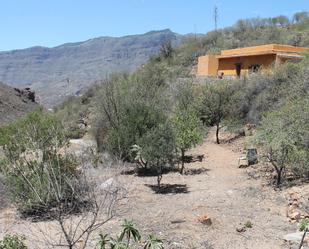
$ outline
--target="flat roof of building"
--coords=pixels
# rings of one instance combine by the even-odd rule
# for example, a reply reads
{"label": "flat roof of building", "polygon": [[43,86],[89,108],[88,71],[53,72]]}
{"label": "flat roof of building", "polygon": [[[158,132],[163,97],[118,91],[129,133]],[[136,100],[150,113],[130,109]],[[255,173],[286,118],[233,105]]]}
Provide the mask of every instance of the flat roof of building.
{"label": "flat roof of building", "polygon": [[288,53],[292,53],[297,54],[309,51],[309,48],[301,47],[297,47],[289,45],[275,44],[265,44],[267,45],[262,45],[249,47],[239,48],[226,50],[222,50],[220,55],[216,56],[219,58],[224,58],[241,56],[260,55],[267,54]]}

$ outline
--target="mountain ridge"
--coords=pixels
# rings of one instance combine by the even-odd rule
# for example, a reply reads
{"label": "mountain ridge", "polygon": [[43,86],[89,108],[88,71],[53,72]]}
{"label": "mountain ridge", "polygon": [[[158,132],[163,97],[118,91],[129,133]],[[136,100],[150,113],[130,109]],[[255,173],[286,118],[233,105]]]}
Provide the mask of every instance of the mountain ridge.
{"label": "mountain ridge", "polygon": [[14,87],[29,87],[36,91],[39,101],[47,107],[51,107],[59,103],[67,96],[77,94],[86,89],[97,81],[103,79],[111,73],[119,71],[133,72],[139,66],[146,62],[150,57],[158,52],[162,43],[170,41],[175,45],[179,44],[183,36],[173,32],[167,29],[156,31],[150,31],[144,34],[130,35],[119,37],[115,37],[103,36],[90,39],[80,42],[66,43],[53,47],[34,46],[29,48],[0,52],[0,81]]}

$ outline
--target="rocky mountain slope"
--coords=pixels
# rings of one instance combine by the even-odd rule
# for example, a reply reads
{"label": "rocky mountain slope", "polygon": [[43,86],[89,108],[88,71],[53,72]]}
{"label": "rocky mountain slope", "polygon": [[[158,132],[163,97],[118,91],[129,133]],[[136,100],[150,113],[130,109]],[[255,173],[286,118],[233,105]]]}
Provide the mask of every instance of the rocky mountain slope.
{"label": "rocky mountain slope", "polygon": [[0,126],[8,123],[15,120],[29,112],[33,111],[35,109],[39,106],[35,101],[35,96],[34,92],[27,88],[25,89],[12,88],[0,82]]}
{"label": "rocky mountain slope", "polygon": [[116,71],[123,71],[132,72],[139,66],[147,61],[151,55],[155,54],[159,49],[162,43],[169,41],[177,45],[180,42],[181,36],[168,30],[150,32],[140,35],[135,35],[116,38],[110,37],[101,37],[77,43],[68,43],[53,48],[39,47],[34,47],[26,49],[0,52],[0,81],[15,87],[30,87],[36,91],[40,102],[47,106],[52,106],[62,101],[67,95],[78,94],[84,89],[96,81],[106,77],[109,74]]}

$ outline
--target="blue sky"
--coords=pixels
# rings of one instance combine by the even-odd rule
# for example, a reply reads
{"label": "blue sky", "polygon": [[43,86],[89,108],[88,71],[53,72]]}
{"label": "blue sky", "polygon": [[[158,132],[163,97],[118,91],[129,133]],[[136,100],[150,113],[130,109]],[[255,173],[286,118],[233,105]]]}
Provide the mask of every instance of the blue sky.
{"label": "blue sky", "polygon": [[309,0],[260,0],[256,1],[244,0],[0,0],[0,51],[14,49],[18,49],[38,45],[52,47],[67,42],[81,41],[100,36],[119,36],[143,33],[148,31],[169,28],[174,31],[182,34],[195,32],[206,33],[214,28],[213,15],[213,9],[216,4],[219,10],[219,16],[218,27],[230,26],[240,18],[259,17],[268,17],[282,14],[290,17],[297,11],[309,10]]}

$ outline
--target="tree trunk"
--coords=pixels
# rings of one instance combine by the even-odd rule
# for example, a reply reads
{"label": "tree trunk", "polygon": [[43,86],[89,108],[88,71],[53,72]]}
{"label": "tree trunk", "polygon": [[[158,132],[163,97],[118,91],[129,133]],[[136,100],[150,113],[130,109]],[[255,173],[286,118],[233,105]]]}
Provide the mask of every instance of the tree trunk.
{"label": "tree trunk", "polygon": [[282,173],[283,167],[279,167],[281,168],[276,168],[277,176],[276,184],[278,188],[280,186],[282,178]]}
{"label": "tree trunk", "polygon": [[185,153],[185,150],[183,149],[181,149],[181,161],[182,163],[180,173],[183,174],[184,168]]}
{"label": "tree trunk", "polygon": [[161,164],[160,166],[157,164],[158,173],[157,178],[157,183],[158,191],[156,192],[160,192],[161,185],[162,173],[162,168]]}
{"label": "tree trunk", "polygon": [[281,183],[282,179],[282,172],[284,168],[284,166],[280,166],[278,165],[273,161],[271,161],[272,164],[275,169],[276,173],[277,173],[276,186],[279,187]]}
{"label": "tree trunk", "polygon": [[219,132],[220,126],[219,128],[219,124],[220,123],[216,124],[216,143],[219,144],[220,144],[219,137]]}

